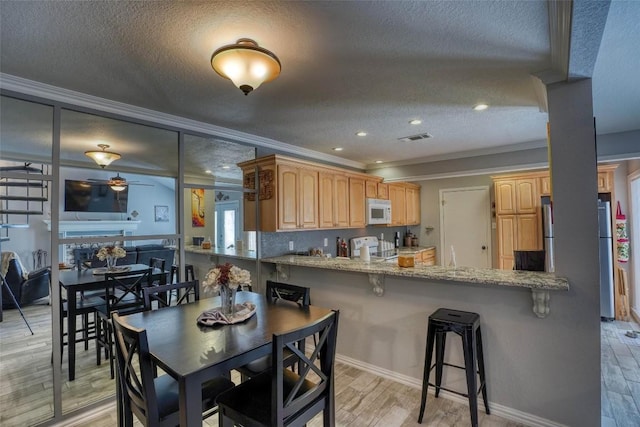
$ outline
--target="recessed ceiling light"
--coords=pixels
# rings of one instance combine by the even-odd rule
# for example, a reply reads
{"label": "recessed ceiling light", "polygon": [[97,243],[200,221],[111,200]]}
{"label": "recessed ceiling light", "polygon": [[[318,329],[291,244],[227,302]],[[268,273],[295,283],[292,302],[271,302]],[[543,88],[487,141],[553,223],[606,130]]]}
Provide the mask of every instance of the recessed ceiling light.
{"label": "recessed ceiling light", "polygon": [[205,170],[205,173],[208,174],[212,174],[212,171],[210,170]]}
{"label": "recessed ceiling light", "polygon": [[476,111],[481,111],[486,110],[489,106],[486,104],[478,104],[473,107],[473,109]]}
{"label": "recessed ceiling light", "polygon": [[358,131],[356,134],[357,136],[362,137],[367,136],[367,133],[364,131]]}
{"label": "recessed ceiling light", "polygon": [[230,169],[230,166],[226,165],[222,166],[222,169]]}
{"label": "recessed ceiling light", "polygon": [[381,160],[376,160],[375,162],[376,164],[380,164],[384,162]]}
{"label": "recessed ceiling light", "polygon": [[344,149],[341,147],[337,147],[333,148],[333,151],[341,151]]}
{"label": "recessed ceiling light", "polygon": [[418,125],[422,123],[422,121],[418,119],[414,119],[409,121],[409,124],[414,125]]}

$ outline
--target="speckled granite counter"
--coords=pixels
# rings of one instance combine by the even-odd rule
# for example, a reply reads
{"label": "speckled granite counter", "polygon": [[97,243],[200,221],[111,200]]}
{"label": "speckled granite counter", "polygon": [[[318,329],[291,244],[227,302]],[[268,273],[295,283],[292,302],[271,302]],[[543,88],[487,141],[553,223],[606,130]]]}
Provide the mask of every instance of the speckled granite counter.
{"label": "speckled granite counter", "polygon": [[569,281],[552,273],[473,268],[469,267],[455,267],[427,266],[418,264],[414,267],[404,268],[399,267],[395,262],[383,261],[364,262],[357,259],[326,258],[288,255],[284,256],[261,259],[261,262],[275,264],[278,271],[284,278],[288,276],[288,266],[316,268],[338,271],[358,272],[367,274],[374,294],[378,296],[384,295],[384,277],[393,276],[416,279],[451,282],[489,286],[503,286],[531,291],[533,299],[533,311],[540,319],[545,317],[549,314],[550,291],[569,291]]}
{"label": "speckled granite counter", "polygon": [[367,263],[359,260],[297,256],[288,256],[283,256],[263,259],[260,261],[270,263],[288,265],[367,273],[372,274],[379,274],[412,278],[450,281],[490,285],[507,286],[534,289],[547,290],[566,291],[570,288],[567,280],[556,276],[552,273],[508,270],[485,269],[466,267],[459,267],[423,266],[418,263],[415,267],[405,268],[398,267],[395,262],[389,262],[375,261]]}
{"label": "speckled granite counter", "polygon": [[199,254],[220,256],[232,258],[255,260],[256,258],[256,251],[252,251],[244,250],[239,251],[233,248],[226,249],[220,248],[202,249],[200,246],[188,245],[185,248],[185,252],[190,253],[194,253]]}

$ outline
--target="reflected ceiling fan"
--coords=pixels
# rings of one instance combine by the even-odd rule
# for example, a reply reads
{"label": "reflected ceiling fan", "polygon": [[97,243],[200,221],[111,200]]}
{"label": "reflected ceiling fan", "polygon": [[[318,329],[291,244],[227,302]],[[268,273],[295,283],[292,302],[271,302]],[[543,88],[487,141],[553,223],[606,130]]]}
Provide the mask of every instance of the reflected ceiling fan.
{"label": "reflected ceiling fan", "polygon": [[107,185],[114,191],[119,192],[125,190],[129,184],[130,185],[149,186],[153,187],[153,184],[147,184],[141,183],[137,181],[128,181],[117,173],[117,175],[106,180],[92,179],[88,179],[89,181],[102,183]]}

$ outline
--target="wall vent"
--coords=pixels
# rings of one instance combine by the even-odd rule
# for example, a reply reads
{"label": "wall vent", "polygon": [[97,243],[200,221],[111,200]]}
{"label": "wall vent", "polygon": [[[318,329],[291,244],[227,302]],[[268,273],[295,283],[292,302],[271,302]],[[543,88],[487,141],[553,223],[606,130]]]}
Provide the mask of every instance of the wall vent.
{"label": "wall vent", "polygon": [[433,138],[432,134],[426,133],[424,133],[420,134],[398,138],[399,141],[404,142],[412,142]]}

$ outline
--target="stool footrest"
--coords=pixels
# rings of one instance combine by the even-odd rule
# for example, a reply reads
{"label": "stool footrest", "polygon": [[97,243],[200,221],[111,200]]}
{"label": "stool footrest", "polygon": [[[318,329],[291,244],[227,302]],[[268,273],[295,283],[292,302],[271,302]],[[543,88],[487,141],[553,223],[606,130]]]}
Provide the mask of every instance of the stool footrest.
{"label": "stool footrest", "polygon": [[[450,364],[446,362],[443,362],[442,365],[444,366],[448,366],[464,370],[466,370],[467,369],[463,366],[456,365]],[[430,367],[430,371],[431,371],[436,367],[437,363],[435,363]],[[476,372],[479,376],[480,372],[478,369]]]}
{"label": "stool footrest", "polygon": [[[433,387],[437,390],[444,390],[453,393],[457,394],[464,397],[469,397],[469,394],[451,389],[443,386],[438,386],[434,383],[428,382],[428,385]],[[485,388],[485,384],[483,382],[478,389],[476,394],[480,394],[483,389]]]}

